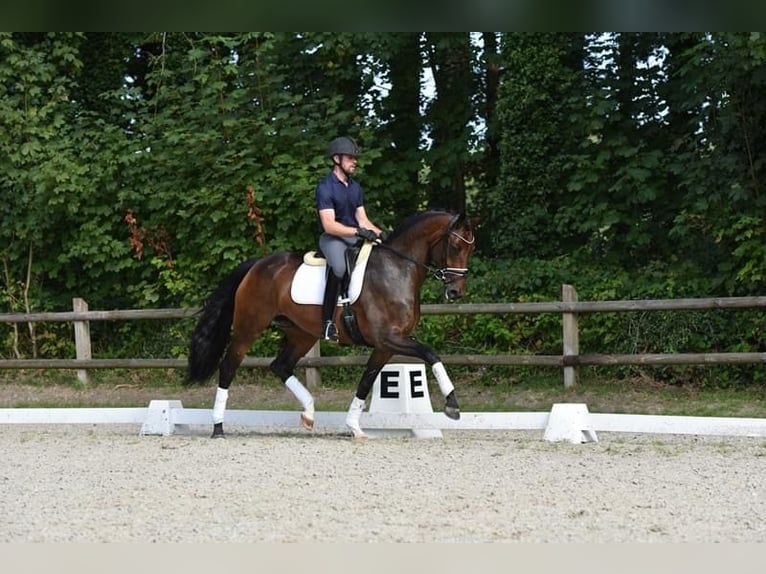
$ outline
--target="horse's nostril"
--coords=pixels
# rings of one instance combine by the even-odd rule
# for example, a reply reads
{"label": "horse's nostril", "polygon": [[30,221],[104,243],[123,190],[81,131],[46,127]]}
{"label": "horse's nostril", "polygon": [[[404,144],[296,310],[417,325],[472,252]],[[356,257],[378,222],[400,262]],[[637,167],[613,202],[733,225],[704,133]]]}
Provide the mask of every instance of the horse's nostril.
{"label": "horse's nostril", "polygon": [[458,290],[454,289],[451,289],[447,290],[446,296],[448,300],[454,300],[458,299],[462,297],[462,295]]}

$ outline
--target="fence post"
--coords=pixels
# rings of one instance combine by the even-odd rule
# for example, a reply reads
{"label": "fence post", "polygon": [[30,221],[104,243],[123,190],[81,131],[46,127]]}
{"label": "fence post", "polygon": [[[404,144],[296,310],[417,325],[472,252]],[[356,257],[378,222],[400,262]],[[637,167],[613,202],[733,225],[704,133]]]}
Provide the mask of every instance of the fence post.
{"label": "fence post", "polygon": [[[563,356],[579,355],[579,342],[578,317],[576,313],[563,312],[562,316],[563,332]],[[577,377],[577,367],[569,366],[564,366],[564,387],[570,387],[575,385]],[[572,285],[564,284],[562,287],[562,302],[577,302],[578,298],[576,290]]]}
{"label": "fence post", "polygon": [[[91,351],[91,345],[89,325],[89,321],[74,321],[74,330],[76,349],[76,359],[81,359],[88,360],[92,358]],[[88,311],[88,304],[82,298],[73,298],[73,312],[83,312]],[[83,369],[77,369],[77,377],[81,383],[86,384],[89,382],[89,375],[87,370]]]}
{"label": "fence post", "polygon": [[[306,367],[306,382],[308,388],[315,389],[321,385],[321,375],[319,369],[315,367]],[[318,339],[305,356],[312,358],[321,356],[320,351],[320,342]]]}

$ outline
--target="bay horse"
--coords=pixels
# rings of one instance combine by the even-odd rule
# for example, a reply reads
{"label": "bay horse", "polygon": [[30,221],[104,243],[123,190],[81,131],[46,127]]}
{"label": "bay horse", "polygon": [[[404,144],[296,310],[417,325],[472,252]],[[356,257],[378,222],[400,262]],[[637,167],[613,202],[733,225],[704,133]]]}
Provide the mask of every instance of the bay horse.
{"label": "bay horse", "polygon": [[[378,241],[369,254],[360,293],[351,306],[356,320],[356,329],[351,329],[335,315],[340,344],[361,344],[372,350],[344,422],[356,440],[367,438],[360,426],[360,418],[367,397],[379,372],[394,354],[416,357],[429,364],[445,400],[444,412],[450,419],[460,419],[460,411],[453,385],[440,358],[434,350],[411,336],[420,318],[420,289],[428,276],[432,275],[443,283],[445,298],[451,302],[465,295],[469,259],[475,247],[474,227],[479,219],[444,211],[430,210],[408,216],[384,242]],[[311,304],[296,303],[291,296],[291,284],[305,257],[301,253],[283,251],[241,263],[210,296],[202,309],[191,338],[186,383],[204,383],[218,370],[218,382],[213,411],[213,438],[224,437],[223,423],[229,389],[237,370],[253,342],[272,324],[284,332],[285,340],[280,352],[270,364],[271,371],[280,378],[302,405],[301,425],[312,431],[314,422],[314,398],[294,373],[296,364],[314,345],[321,333],[321,301]]]}

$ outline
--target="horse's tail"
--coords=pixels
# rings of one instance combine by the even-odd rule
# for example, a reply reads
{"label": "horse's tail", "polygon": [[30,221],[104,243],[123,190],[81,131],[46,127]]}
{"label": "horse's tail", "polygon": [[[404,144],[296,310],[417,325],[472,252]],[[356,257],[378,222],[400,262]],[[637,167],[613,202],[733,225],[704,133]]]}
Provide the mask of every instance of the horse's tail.
{"label": "horse's tail", "polygon": [[252,259],[239,265],[210,296],[199,314],[199,318],[191,338],[186,376],[184,380],[184,384],[202,383],[208,380],[216,371],[227,347],[231,336],[231,327],[233,320],[235,295],[239,285],[256,260]]}

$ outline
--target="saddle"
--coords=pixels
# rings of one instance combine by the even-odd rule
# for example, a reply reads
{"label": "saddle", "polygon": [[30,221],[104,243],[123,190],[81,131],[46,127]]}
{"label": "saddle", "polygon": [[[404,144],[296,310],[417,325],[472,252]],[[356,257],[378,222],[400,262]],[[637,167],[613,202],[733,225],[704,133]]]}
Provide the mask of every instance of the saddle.
{"label": "saddle", "polygon": [[[291,287],[291,297],[297,304],[322,304],[328,269],[326,260],[320,251],[311,251],[304,254],[303,261],[294,275]],[[372,248],[372,243],[365,242],[359,247],[350,247],[346,252],[346,271],[341,286],[341,296],[338,304],[346,303],[350,304],[356,301],[361,291],[366,267]]]}

